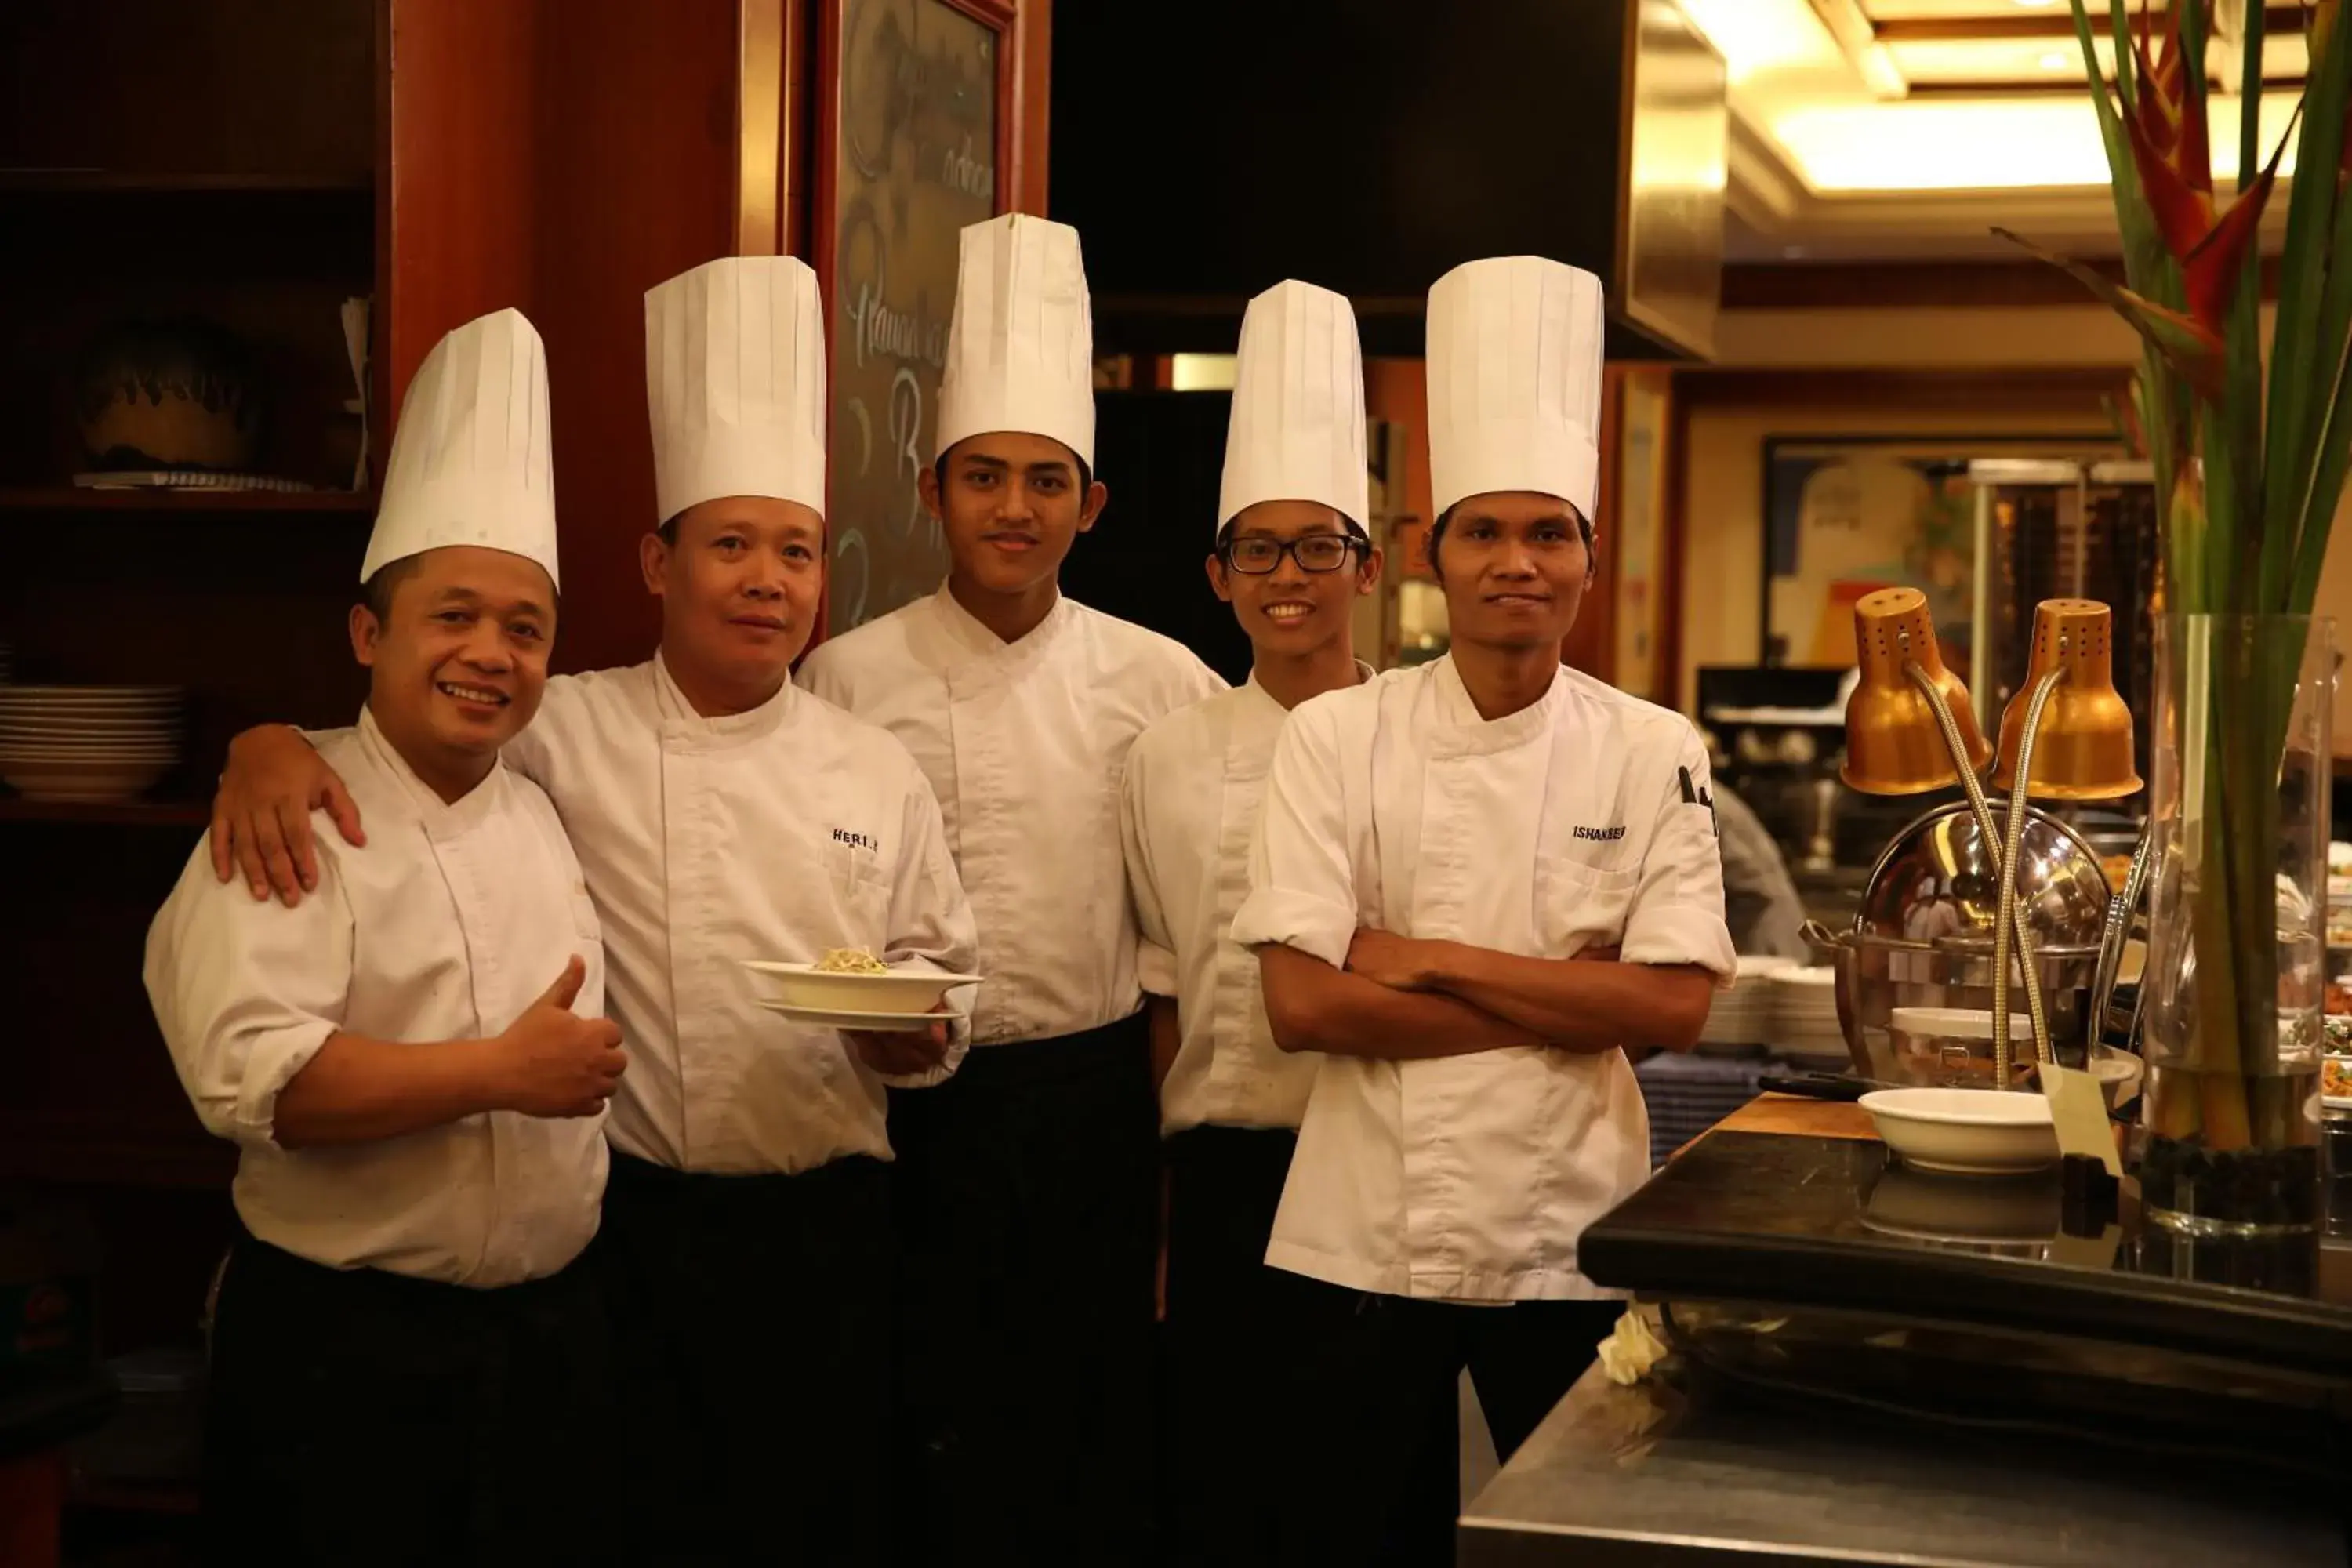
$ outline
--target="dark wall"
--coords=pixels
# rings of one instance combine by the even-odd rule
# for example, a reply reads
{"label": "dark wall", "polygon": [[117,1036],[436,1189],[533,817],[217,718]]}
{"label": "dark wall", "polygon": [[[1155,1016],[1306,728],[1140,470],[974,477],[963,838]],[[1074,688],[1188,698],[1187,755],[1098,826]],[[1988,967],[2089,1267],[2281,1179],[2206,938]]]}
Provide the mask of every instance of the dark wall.
{"label": "dark wall", "polygon": [[1245,679],[1251,663],[1250,648],[1229,607],[1214,596],[1203,567],[1213,542],[1223,443],[1232,398],[1224,393],[1107,392],[1097,394],[1097,472],[1109,489],[1109,502],[1093,531],[1078,540],[1062,573],[1064,589],[1080,602],[1181,641],[1230,682]]}
{"label": "dark wall", "polygon": [[[1177,8],[1098,3],[1059,7],[1054,40],[1052,216],[1081,229],[1105,346],[1230,351],[1231,321],[1221,342],[1180,341],[1185,311],[1144,329],[1163,342],[1129,345],[1137,299],[1244,299],[1288,276],[1307,279],[1366,301],[1395,300],[1401,344],[1389,342],[1391,317],[1365,310],[1368,349],[1418,353],[1420,301],[1432,281],[1459,262],[1484,256],[1537,253],[1613,277],[1629,0],[1198,0]],[[1211,311],[1188,317],[1212,339]]]}

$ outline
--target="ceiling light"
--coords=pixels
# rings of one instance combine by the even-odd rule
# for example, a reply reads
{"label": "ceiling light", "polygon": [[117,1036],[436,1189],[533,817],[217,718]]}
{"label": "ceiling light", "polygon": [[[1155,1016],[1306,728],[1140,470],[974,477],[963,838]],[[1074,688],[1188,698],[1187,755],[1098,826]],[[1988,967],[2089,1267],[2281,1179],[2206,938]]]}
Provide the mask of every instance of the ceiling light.
{"label": "ceiling light", "polygon": [[[1915,99],[1897,103],[1808,106],[1782,112],[1770,121],[1773,137],[1816,194],[2105,186],[2109,178],[2096,120],[2085,93],[2060,98]],[[2239,106],[2236,98],[2214,92],[2208,100],[2214,174],[2223,180],[2235,176]],[[2260,116],[2262,146],[2275,146],[2295,110],[2293,92],[2265,92]],[[2295,149],[2288,147],[2282,173],[2291,175]]]}

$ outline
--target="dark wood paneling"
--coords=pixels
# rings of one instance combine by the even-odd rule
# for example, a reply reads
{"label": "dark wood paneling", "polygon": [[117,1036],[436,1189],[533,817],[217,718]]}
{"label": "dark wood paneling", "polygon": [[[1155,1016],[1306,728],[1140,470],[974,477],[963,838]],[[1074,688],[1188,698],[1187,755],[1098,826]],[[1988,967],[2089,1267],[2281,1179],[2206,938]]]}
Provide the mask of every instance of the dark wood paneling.
{"label": "dark wood paneling", "polygon": [[[1724,269],[1724,310],[1850,310],[1870,308],[2027,309],[2084,306],[2099,303],[2082,284],[2053,266],[2031,259],[1964,262],[1748,263]],[[2279,272],[2276,257],[2262,259],[2263,299],[2276,298]],[[2088,264],[2113,281],[2122,282],[2122,263],[2112,258],[2093,258]]]}
{"label": "dark wood paneling", "polygon": [[514,305],[531,318],[547,344],[565,593],[556,665],[571,669],[638,661],[650,652],[658,622],[636,573],[635,542],[656,522],[644,385],[643,291],[670,276],[733,250],[737,213],[734,137],[738,58],[734,0],[677,0],[655,8],[626,0],[390,1],[391,86],[383,275],[388,281],[388,392],[394,399],[439,335],[482,312]]}
{"label": "dark wood paneling", "polygon": [[565,581],[557,667],[578,669],[635,662],[650,656],[658,634],[658,615],[637,570],[637,541],[656,523],[645,381],[643,294],[669,277],[735,250],[737,204],[734,162],[737,38],[734,0],[562,0],[560,26],[543,43],[537,86],[543,110],[536,158],[538,206],[532,273],[534,316],[547,342]]}
{"label": "dark wood paneling", "polygon": [[399,401],[418,364],[441,335],[474,317],[505,307],[530,307],[537,178],[535,162],[537,55],[550,41],[537,0],[474,4],[462,0],[385,0],[383,175],[379,179],[377,350],[387,375],[377,421],[379,455],[387,450]]}
{"label": "dark wood paneling", "polygon": [[[2030,13],[1989,16],[1895,18],[1873,22],[1874,39],[1881,44],[2053,39],[2074,40],[2075,34],[2070,10],[2062,5]],[[2300,33],[2305,26],[2305,9],[2296,5],[2273,5],[2263,7],[2266,31],[2273,34]],[[2105,37],[2105,7],[2093,4],[2099,36]]]}
{"label": "dark wood paneling", "polygon": [[1599,445],[1600,463],[1596,527],[1598,556],[1594,578],[1589,586],[1576,622],[1562,644],[1562,661],[1603,681],[1615,682],[1615,633],[1616,602],[1621,574],[1618,552],[1610,547],[1618,531],[1615,526],[1618,499],[1622,492],[1623,385],[1625,374],[1622,366],[1610,364],[1604,372]]}
{"label": "dark wood paneling", "polygon": [[1661,502],[1663,532],[1657,589],[1662,600],[1654,664],[1660,702],[1687,711],[1696,696],[1682,689],[1683,620],[1688,540],[1686,456],[1690,448],[1690,412],[1683,384],[1685,378],[1678,375],[1669,392],[1669,437],[1664,463],[1664,479]]}
{"label": "dark wood paneling", "polygon": [[2132,373],[2124,367],[2091,366],[2024,371],[1984,370],[1751,369],[1678,371],[1675,384],[1675,398],[1684,406],[1782,408],[1961,408],[2095,411],[2102,396],[2127,396]]}
{"label": "dark wood paneling", "polygon": [[1007,122],[1014,134],[1008,159],[1010,209],[1040,216],[1047,213],[1050,101],[1052,0],[1019,0],[1014,28],[1015,84],[1012,112]]}
{"label": "dark wood paneling", "polygon": [[56,177],[92,176],[120,184],[223,180],[300,184],[365,184],[373,163],[365,118],[349,110],[370,95],[373,45],[371,0],[11,0],[0,8],[0,169],[45,171]]}

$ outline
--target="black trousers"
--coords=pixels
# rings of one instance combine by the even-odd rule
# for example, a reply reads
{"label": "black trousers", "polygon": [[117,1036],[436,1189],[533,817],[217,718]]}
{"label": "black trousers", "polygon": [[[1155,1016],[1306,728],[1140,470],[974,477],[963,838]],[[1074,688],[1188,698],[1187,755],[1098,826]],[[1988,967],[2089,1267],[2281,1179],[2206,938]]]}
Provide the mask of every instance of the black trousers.
{"label": "black trousers", "polygon": [[1317,1321],[1333,1310],[1328,1288],[1265,1264],[1264,1257],[1297,1138],[1289,1130],[1203,1125],[1171,1135],[1163,1145],[1168,1177],[1164,1420],[1168,1463],[1164,1473],[1171,1562],[1182,1564],[1279,1564],[1303,1494],[1297,1480],[1304,1394],[1297,1377],[1303,1346],[1331,1325]]}
{"label": "black trousers", "polygon": [[614,1152],[598,1252],[598,1274],[617,1339],[623,1424],[600,1479],[625,1490],[633,1560],[646,1564],[872,1564],[884,1561],[892,1288],[888,1165],[857,1156],[795,1175],[720,1175],[678,1172]]}
{"label": "black trousers", "polygon": [[1117,1025],[1065,1038],[974,1048],[953,1078],[937,1088],[893,1093],[891,1106],[904,1299],[900,1355],[901,1473],[913,1482],[898,1557],[908,1563],[1011,1563],[1122,1564],[1147,1561],[1152,1551],[1153,1325],[1159,1192],[1157,1111],[1141,1015]]}
{"label": "black trousers", "polygon": [[1320,1333],[1300,1346],[1304,1407],[1312,1428],[1301,1446],[1307,1499],[1282,1561],[1297,1564],[1374,1564],[1439,1568],[1453,1563],[1459,1496],[1459,1377],[1468,1368],[1498,1457],[1506,1461],[1581,1375],[1624,1309],[1620,1301],[1545,1301],[1485,1306],[1364,1293],[1311,1281],[1321,1299]]}
{"label": "black trousers", "polygon": [[479,1290],[367,1269],[326,1268],[247,1236],[235,1243],[217,1300],[205,1420],[203,1531],[206,1561],[221,1564],[316,1564],[327,1568],[427,1564],[551,1564],[625,1563],[613,1536],[609,1332],[583,1259],[543,1280]]}

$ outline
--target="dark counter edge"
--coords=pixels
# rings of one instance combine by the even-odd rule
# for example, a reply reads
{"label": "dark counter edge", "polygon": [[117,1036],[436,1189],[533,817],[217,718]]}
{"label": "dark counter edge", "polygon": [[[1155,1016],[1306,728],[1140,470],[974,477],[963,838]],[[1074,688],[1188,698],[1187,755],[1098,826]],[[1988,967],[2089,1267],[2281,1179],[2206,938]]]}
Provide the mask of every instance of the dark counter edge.
{"label": "dark counter edge", "polygon": [[[2352,1377],[2352,1313],[2322,1303],[2230,1287],[1962,1254],[1799,1237],[1652,1226],[1640,1218],[1646,1187],[1584,1231],[1579,1246],[1579,1268],[1595,1283],[1653,1300],[1714,1300],[1866,1312],[2004,1331],[2054,1333],[2239,1362],[2255,1361],[2333,1376]],[[1715,1140],[1777,1140],[1784,1134],[1717,1131],[1707,1134],[1684,1159]]]}

